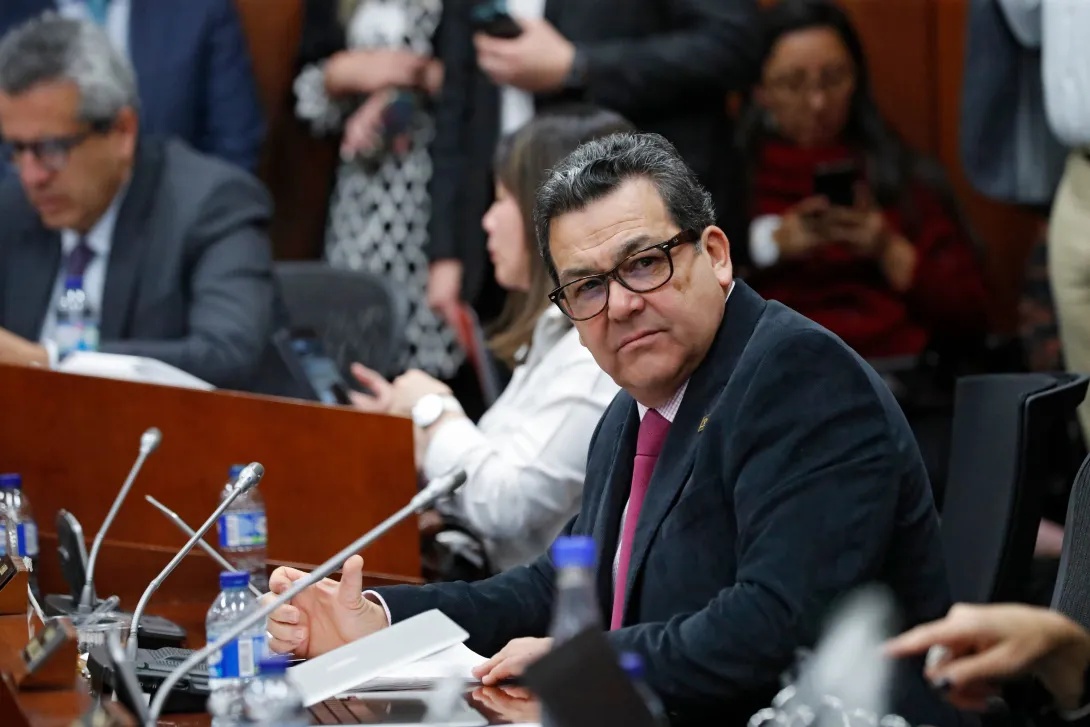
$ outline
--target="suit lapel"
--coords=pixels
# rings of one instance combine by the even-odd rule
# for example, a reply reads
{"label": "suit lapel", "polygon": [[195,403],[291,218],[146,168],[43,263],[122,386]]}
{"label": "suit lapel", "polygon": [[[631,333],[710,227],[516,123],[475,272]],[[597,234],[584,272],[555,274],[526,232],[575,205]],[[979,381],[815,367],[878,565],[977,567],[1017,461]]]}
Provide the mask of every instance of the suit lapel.
{"label": "suit lapel", "polygon": [[141,142],[138,150],[134,171],[129,183],[115,224],[103,294],[101,318],[101,336],[105,341],[123,338],[133,304],[137,296],[139,284],[138,274],[148,246],[146,224],[155,191],[158,171],[161,161],[161,147],[155,142]]}
{"label": "suit lapel", "polygon": [[[732,292],[721,324],[707,356],[690,379],[678,412],[671,426],[651,478],[634,535],[629,574],[626,580],[625,606],[626,616],[632,605],[632,591],[641,573],[651,544],[663,521],[682,492],[692,470],[704,420],[729,380],[760,316],[764,310],[766,302],[741,281],[735,281],[735,288]],[[628,471],[631,476],[631,461],[635,448],[629,459]]]}
{"label": "suit lapel", "polygon": [[625,420],[612,432],[599,434],[614,438],[616,443],[611,461],[612,465],[607,477],[605,489],[593,534],[599,550],[598,567],[598,588],[599,602],[604,610],[606,623],[609,622],[613,590],[613,564],[620,535],[620,519],[629,495],[639,424],[638,412],[634,400],[628,399]]}
{"label": "suit lapel", "polygon": [[5,327],[15,334],[32,341],[38,341],[51,300],[61,259],[60,233],[49,231],[36,222],[26,228],[9,255],[6,274]]}

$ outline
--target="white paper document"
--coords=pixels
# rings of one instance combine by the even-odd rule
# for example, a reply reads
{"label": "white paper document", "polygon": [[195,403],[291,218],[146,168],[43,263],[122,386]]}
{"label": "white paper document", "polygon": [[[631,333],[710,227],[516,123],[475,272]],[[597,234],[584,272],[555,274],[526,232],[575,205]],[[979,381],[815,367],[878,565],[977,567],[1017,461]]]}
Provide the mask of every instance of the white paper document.
{"label": "white paper document", "polygon": [[454,676],[467,683],[473,683],[479,681],[472,676],[472,669],[487,660],[460,643],[399,667],[390,669],[349,691],[353,693],[376,691],[417,690],[429,689],[446,678]]}
{"label": "white paper document", "polygon": [[190,374],[175,367],[157,360],[143,357],[93,352],[78,351],[71,354],[58,364],[56,370],[62,372],[135,382],[202,390],[214,390],[214,386]]}
{"label": "white paper document", "polygon": [[[433,674],[452,663],[468,674],[472,657],[480,658],[462,645],[468,636],[467,632],[438,610],[430,610],[289,669],[288,676],[299,691],[307,707],[335,696],[345,694],[375,679],[389,677],[417,679],[426,672]],[[405,672],[407,666],[456,646],[461,646],[462,651],[431,661],[429,665]]]}

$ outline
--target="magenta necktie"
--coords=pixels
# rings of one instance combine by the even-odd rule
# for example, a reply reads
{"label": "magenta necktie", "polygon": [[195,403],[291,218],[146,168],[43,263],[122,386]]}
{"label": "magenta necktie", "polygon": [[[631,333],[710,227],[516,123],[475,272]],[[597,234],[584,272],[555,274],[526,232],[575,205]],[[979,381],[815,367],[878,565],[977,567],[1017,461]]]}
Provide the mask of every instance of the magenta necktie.
{"label": "magenta necktie", "polygon": [[625,594],[632,546],[641,510],[653,471],[671,423],[654,409],[647,411],[642,420],[639,429],[629,498],[620,541],[618,562],[612,609],[611,631],[621,627],[624,610]]}

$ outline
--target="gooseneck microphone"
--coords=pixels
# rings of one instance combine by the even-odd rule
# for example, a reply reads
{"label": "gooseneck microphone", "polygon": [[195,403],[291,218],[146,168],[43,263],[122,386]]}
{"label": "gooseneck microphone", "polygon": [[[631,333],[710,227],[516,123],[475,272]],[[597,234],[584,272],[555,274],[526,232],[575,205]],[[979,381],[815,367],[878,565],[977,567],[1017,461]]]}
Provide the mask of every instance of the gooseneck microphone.
{"label": "gooseneck microphone", "polygon": [[104,538],[148,456],[158,448],[162,438],[161,430],[152,426],[141,435],[139,453],[122,487],[94,539],[86,571],[86,576],[79,604],[79,610],[84,613],[94,607],[94,571]]}
{"label": "gooseneck microphone", "polygon": [[241,495],[257,486],[264,474],[264,468],[260,463],[254,462],[244,467],[238,477],[234,487],[205,522],[190,538],[182,548],[150,583],[142,595],[132,617],[128,645],[129,658],[134,660],[137,652],[137,633],[140,620],[152,596],[182,560],[218,519],[223,512]]}
{"label": "gooseneck microphone", "polygon": [[[171,510],[152,496],[146,494],[145,499],[169,519],[187,536],[192,537],[196,535],[195,531],[175,512]],[[232,565],[216,550],[203,539],[199,538],[195,543],[201,548],[226,571],[236,571],[239,570]],[[249,590],[259,598],[263,595],[262,591],[250,582]]]}
{"label": "gooseneck microphone", "polygon": [[272,612],[298,595],[307,588],[340,569],[348,558],[364,549],[408,517],[432,507],[435,503],[449,496],[466,482],[466,473],[461,470],[431,482],[412,499],[409,504],[333,556],[276,598],[252,612],[229,628],[214,642],[191,654],[165,678],[157,690],[150,704],[147,727],[155,727],[159,716],[173,687],[194,668],[205,662],[210,655],[219,651],[256,623],[265,620]]}

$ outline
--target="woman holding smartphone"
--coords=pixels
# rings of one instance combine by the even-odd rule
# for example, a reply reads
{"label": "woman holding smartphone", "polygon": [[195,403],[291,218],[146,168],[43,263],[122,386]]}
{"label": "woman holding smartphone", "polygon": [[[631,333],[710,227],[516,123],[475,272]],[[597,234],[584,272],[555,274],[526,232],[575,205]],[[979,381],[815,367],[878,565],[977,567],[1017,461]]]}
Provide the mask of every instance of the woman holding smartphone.
{"label": "woman holding smartphone", "polygon": [[340,162],[329,206],[325,239],[325,257],[333,267],[363,270],[388,279],[406,292],[409,302],[407,365],[444,379],[453,379],[464,357],[452,329],[426,305],[428,262],[424,251],[427,244],[431,203],[429,193],[432,169],[429,147],[435,131],[431,102],[441,89],[444,70],[433,49],[443,12],[443,0],[308,0],[300,71],[295,81],[296,115],[318,135],[334,135],[340,138]]}
{"label": "woman holding smartphone", "polygon": [[862,44],[843,11],[827,0],[784,0],[764,11],[761,76],[749,94],[739,127],[740,147],[748,159],[749,253],[754,270],[747,280],[765,297],[778,300],[835,332],[865,358],[916,356],[936,339],[981,340],[984,332],[986,297],[977,250],[939,167],[908,150],[882,117],[872,96]]}
{"label": "woman holding smartphone", "polygon": [[509,386],[476,425],[466,416],[446,385],[420,371],[409,371],[391,383],[358,364],[355,375],[374,395],[353,394],[356,408],[411,417],[415,425],[417,462],[426,480],[462,468],[468,479],[443,514],[481,538],[494,571],[529,562],[542,553],[580,506],[589,442],[600,417],[619,387],[600,369],[566,317],[546,297],[553,284],[536,247],[532,213],[537,189],[551,168],[585,141],[633,129],[620,115],[588,106],[577,106],[546,111],[501,141],[495,157],[496,198],[482,220],[498,284],[508,291],[507,304],[490,341],[491,351],[514,368]]}

